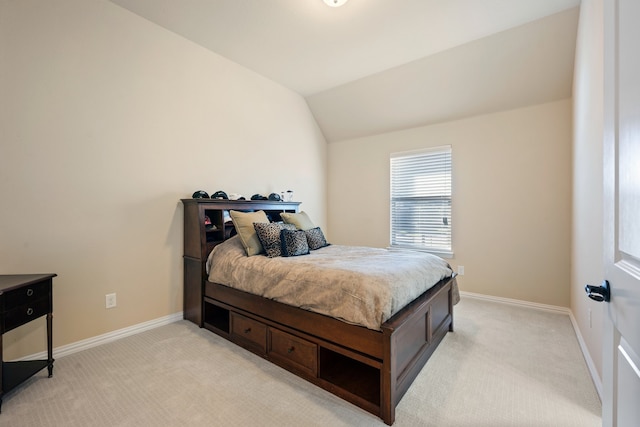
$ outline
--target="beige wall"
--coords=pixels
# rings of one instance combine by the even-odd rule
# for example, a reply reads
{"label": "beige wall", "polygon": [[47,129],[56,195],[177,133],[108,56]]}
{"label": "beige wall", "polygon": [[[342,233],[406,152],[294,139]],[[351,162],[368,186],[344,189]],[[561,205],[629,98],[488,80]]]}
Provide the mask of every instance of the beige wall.
{"label": "beige wall", "polygon": [[599,285],[604,277],[603,254],[603,171],[602,166],[603,108],[603,0],[582,0],[580,22],[577,41],[576,64],[574,83],[574,96],[573,187],[574,191],[573,216],[571,308],[590,357],[597,372],[596,386],[602,377],[602,328],[604,304],[594,302],[587,298],[584,291],[585,284]]}
{"label": "beige wall", "polygon": [[[0,0],[0,180],[0,274],[54,272],[60,276],[54,280],[54,346],[56,347],[182,311],[182,207],[179,200],[199,189],[250,194],[292,189],[314,221],[325,226],[326,144],[302,97],[270,81],[153,24],[105,0]],[[10,357],[43,351],[44,321],[5,335],[5,354]],[[117,308],[105,310],[105,294],[117,292]],[[291,149],[295,146],[295,161],[290,161]]]}
{"label": "beige wall", "polygon": [[555,102],[462,120],[328,144],[328,210],[329,240],[336,243],[384,247],[389,244],[389,153],[443,145],[452,145],[453,173],[453,241],[454,259],[450,260],[452,266],[465,265],[465,276],[458,280],[463,291],[567,307],[570,301],[571,166],[571,100]]}

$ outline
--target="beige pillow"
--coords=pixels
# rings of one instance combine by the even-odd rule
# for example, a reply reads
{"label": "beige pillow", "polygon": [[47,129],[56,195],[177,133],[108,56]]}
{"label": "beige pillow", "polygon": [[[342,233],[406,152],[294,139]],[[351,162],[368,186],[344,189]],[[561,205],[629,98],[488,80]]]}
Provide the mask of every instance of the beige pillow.
{"label": "beige pillow", "polygon": [[264,211],[249,212],[245,212],[230,210],[229,213],[232,219],[232,221],[246,251],[248,256],[257,255],[265,251],[264,250],[257,235],[253,223],[268,223],[270,222]]}
{"label": "beige pillow", "polygon": [[308,230],[316,227],[314,224],[306,213],[303,211],[299,213],[281,213],[280,215],[283,221],[286,223],[295,225],[298,230]]}

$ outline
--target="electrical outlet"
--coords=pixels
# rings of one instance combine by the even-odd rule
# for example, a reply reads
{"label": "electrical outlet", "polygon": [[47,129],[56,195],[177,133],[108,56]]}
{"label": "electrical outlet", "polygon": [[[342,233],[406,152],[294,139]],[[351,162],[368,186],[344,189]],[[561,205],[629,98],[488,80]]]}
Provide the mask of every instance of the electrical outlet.
{"label": "electrical outlet", "polygon": [[116,307],[116,293],[112,293],[110,294],[106,294],[106,307],[107,309]]}
{"label": "electrical outlet", "polygon": [[460,265],[458,267],[458,275],[463,276],[465,274],[465,270],[464,266]]}

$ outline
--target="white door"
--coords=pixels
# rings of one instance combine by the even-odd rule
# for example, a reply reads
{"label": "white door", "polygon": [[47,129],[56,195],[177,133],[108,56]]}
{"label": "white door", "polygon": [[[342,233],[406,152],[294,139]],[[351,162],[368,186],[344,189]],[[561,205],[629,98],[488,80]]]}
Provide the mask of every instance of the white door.
{"label": "white door", "polygon": [[603,426],[632,427],[640,426],[640,23],[640,0],[604,0],[605,91],[604,120],[604,227],[605,277],[610,284],[611,298],[606,308],[603,343],[604,347],[603,364]]}

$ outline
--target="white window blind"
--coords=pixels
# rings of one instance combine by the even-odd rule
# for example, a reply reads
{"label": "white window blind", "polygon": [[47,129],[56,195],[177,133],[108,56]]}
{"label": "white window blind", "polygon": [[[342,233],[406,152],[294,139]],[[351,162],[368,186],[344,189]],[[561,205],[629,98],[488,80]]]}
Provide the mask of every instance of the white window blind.
{"label": "white window blind", "polygon": [[445,255],[452,255],[451,236],[451,146],[447,146],[414,152],[390,154],[391,178],[391,246],[414,248]]}

